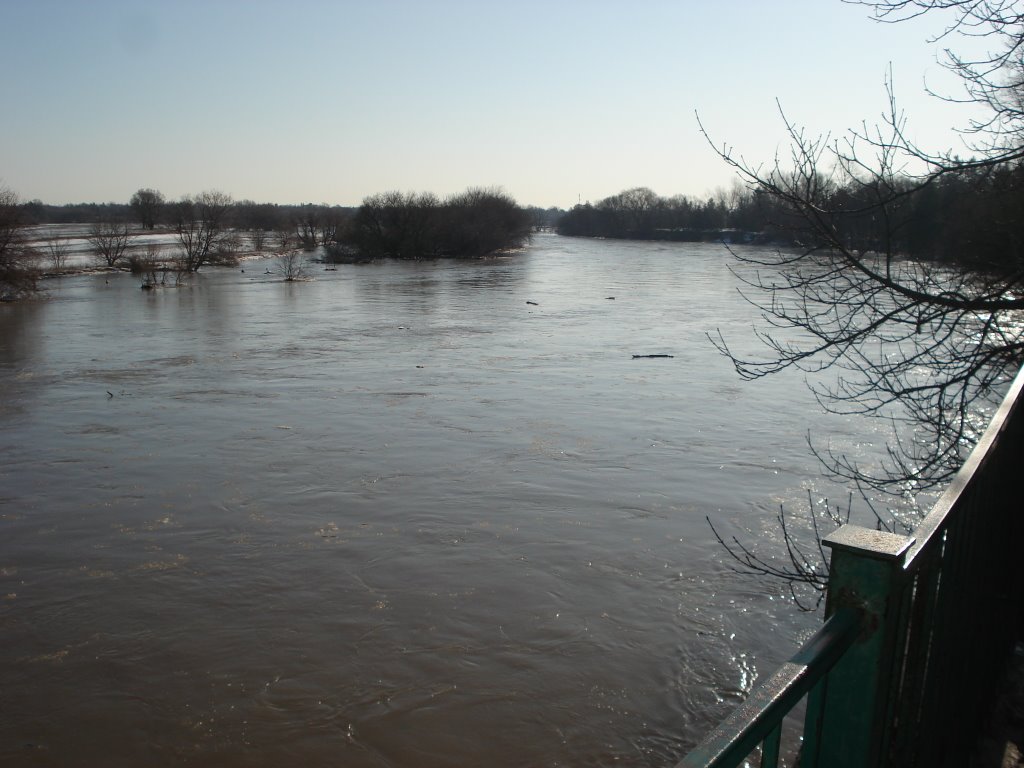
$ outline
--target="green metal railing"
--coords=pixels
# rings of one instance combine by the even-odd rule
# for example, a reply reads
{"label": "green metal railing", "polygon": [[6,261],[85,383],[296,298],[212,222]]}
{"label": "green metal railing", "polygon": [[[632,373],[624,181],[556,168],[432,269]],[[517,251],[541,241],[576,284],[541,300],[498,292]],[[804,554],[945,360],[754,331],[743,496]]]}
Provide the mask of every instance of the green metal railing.
{"label": "green metal railing", "polygon": [[1022,628],[1024,597],[1024,505],[1020,489],[1024,475],[1024,373],[1022,369],[978,445],[935,506],[908,537],[847,525],[823,541],[832,550],[824,627],[681,762],[678,768],[733,768],[758,752],[762,768],[778,766],[782,720],[806,697],[802,744],[788,751],[800,753],[800,768],[867,768],[875,766],[965,766],[995,686]]}
{"label": "green metal railing", "polygon": [[680,766],[738,765],[762,743],[762,766],[777,765],[780,744],[782,720],[831,669],[852,644],[859,632],[860,616],[855,610],[841,609],[828,619],[820,630],[785,664],[778,670],[704,740],[699,748],[685,758]]}

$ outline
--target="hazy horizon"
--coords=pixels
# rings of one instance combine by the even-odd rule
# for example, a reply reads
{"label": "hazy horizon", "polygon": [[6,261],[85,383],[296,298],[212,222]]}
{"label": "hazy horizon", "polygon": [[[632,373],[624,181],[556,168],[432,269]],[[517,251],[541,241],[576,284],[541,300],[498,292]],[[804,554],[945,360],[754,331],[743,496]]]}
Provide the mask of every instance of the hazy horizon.
{"label": "hazy horizon", "polygon": [[923,83],[947,93],[956,87],[934,58],[947,41],[927,42],[942,31],[942,16],[893,25],[872,22],[866,8],[833,0],[792,0],[774,3],[620,2],[488,4],[446,0],[428,5],[409,2],[353,3],[185,2],[148,4],[106,0],[88,4],[49,0],[29,4],[0,0],[0,60],[8,74],[0,88],[9,114],[0,126],[0,184],[46,204],[124,202],[140,187],[158,188],[169,199],[211,188],[262,202],[358,206],[366,195],[393,189],[451,194],[472,187],[500,187],[525,205],[566,208],[642,185],[661,195],[705,196],[735,178],[697,131],[696,111],[717,142],[730,144],[748,159],[768,161],[786,144],[776,99],[793,122],[834,135],[878,119],[888,104],[883,81],[891,62],[899,104],[909,119],[908,134],[927,150],[961,146],[952,128],[967,123],[966,110],[926,95]]}

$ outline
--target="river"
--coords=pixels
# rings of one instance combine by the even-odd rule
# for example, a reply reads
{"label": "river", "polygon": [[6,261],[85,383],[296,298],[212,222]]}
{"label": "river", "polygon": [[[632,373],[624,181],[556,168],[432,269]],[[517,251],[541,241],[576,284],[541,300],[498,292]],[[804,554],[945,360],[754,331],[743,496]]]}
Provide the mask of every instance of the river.
{"label": "river", "polygon": [[311,282],[285,283],[263,261],[201,272],[189,286],[144,292],[128,273],[49,279],[46,300],[0,306],[0,686],[0,760],[5,765],[200,766],[670,766],[791,650],[819,619],[799,612],[776,586],[732,572],[704,517],[780,553],[774,511],[845,493],[822,480],[805,441],[809,431],[869,461],[883,451],[871,422],[823,414],[796,374],[744,384],[704,337],[716,328],[750,350],[756,312],[739,298],[721,246],[578,240],[542,234],[522,253],[477,262],[383,263],[312,268]]}

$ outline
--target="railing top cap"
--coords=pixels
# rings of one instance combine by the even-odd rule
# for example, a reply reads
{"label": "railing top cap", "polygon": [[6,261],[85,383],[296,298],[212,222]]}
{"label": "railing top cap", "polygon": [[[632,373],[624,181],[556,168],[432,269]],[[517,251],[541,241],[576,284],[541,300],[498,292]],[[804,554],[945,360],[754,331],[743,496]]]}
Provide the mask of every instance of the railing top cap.
{"label": "railing top cap", "polygon": [[843,550],[856,552],[868,557],[886,560],[897,560],[902,558],[916,540],[912,537],[851,525],[845,525],[823,539],[823,544],[835,550]]}

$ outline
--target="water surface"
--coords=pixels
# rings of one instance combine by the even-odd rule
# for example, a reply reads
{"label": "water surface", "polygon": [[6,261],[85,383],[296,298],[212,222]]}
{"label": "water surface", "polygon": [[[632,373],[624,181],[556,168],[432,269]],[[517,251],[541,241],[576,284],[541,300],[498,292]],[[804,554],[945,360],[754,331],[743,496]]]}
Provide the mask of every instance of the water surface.
{"label": "water surface", "polygon": [[479,262],[391,263],[313,269],[314,282],[284,283],[259,262],[200,273],[190,287],[144,292],[129,274],[48,280],[49,300],[0,307],[0,620],[2,624],[0,758],[6,765],[400,766],[669,765],[736,704],[814,625],[770,586],[732,573],[704,518],[748,529],[779,551],[771,519],[778,505],[843,493],[821,481],[805,441],[809,429],[868,459],[882,450],[869,423],[823,415],[795,375],[745,385],[703,335],[718,326],[741,346],[749,344],[753,310],[739,299],[723,248],[705,245],[589,241],[542,235],[523,253]]}

